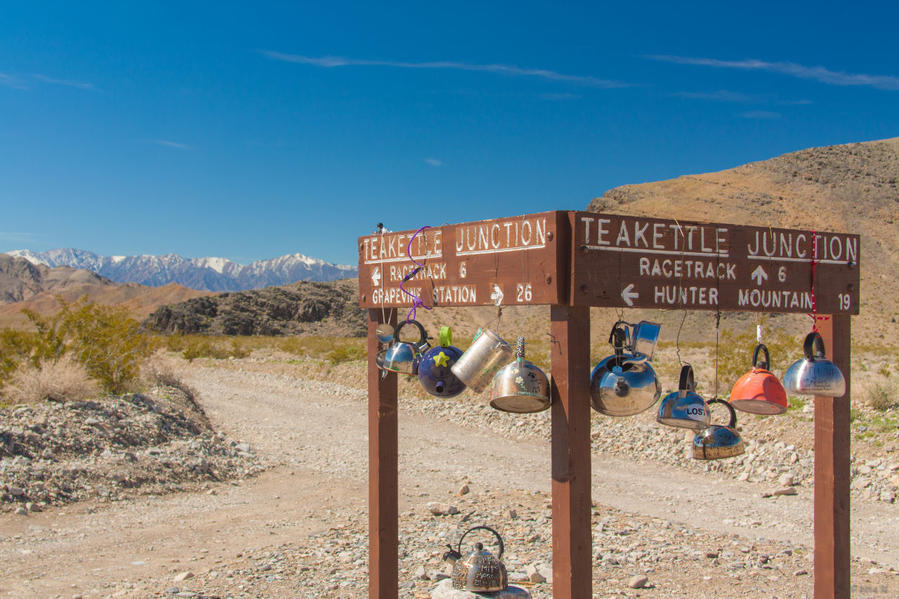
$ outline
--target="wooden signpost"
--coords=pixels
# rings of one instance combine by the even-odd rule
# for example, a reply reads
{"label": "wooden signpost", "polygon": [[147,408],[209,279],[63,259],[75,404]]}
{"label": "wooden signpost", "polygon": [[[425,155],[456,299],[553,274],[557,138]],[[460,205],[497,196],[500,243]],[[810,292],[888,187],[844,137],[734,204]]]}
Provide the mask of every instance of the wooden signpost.
{"label": "wooden signpost", "polygon": [[849,598],[849,458],[850,316],[859,310],[859,237],[854,235],[657,219],[570,211],[556,211],[393,233],[375,234],[359,237],[360,306],[369,309],[369,446],[370,598],[389,599],[398,597],[397,375],[382,376],[374,360],[379,349],[375,331],[384,318],[396,318],[391,308],[409,308],[419,300],[423,306],[550,305],[553,342],[551,367],[552,421],[553,596],[559,599],[583,599],[591,596],[591,477],[589,371],[589,306],[728,311],[794,312],[815,314],[829,356],[845,374],[847,393],[842,399],[815,397],[815,599]]}

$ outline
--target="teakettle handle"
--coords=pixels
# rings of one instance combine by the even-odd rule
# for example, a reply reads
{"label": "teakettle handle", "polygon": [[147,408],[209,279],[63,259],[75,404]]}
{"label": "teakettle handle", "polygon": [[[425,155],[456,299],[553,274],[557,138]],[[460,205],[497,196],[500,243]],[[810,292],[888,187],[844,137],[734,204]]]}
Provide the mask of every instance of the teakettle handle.
{"label": "teakettle handle", "polygon": [[499,553],[496,559],[501,559],[504,551],[504,543],[502,538],[497,531],[490,527],[484,525],[480,525],[471,528],[466,531],[459,540],[457,552],[461,554],[462,543],[464,539],[470,532],[481,529],[486,530],[493,534],[499,540]]}
{"label": "teakettle handle", "polygon": [[803,346],[805,356],[807,360],[822,359],[826,357],[826,350],[823,339],[817,331],[813,331],[806,336]]}
{"label": "teakettle handle", "polygon": [[679,391],[683,392],[690,391],[695,391],[695,383],[693,370],[691,364],[685,364],[681,369],[679,385]]}
{"label": "teakettle handle", "polygon": [[609,342],[613,347],[616,354],[622,354],[629,341],[629,336],[627,326],[629,324],[623,321],[617,321],[610,332]]}
{"label": "teakettle handle", "polygon": [[[758,368],[766,370],[770,370],[770,355],[767,347],[763,344],[759,343],[756,347],[754,351],[752,364],[754,368]],[[758,361],[760,351],[764,353],[765,359],[761,362]]]}
{"label": "teakettle handle", "polygon": [[727,426],[731,428],[736,428],[736,418],[737,420],[736,412],[732,405],[728,402],[722,399],[716,398],[712,398],[714,399],[708,400],[707,405],[710,406],[713,404],[723,404],[727,408],[730,413],[730,418],[729,423]]}
{"label": "teakettle handle", "polygon": [[423,344],[427,343],[427,334],[422,324],[415,320],[403,320],[397,326],[394,333],[394,340],[397,342],[402,342],[400,335],[400,332],[405,324],[413,324],[418,328],[420,335],[420,340],[416,344],[416,346],[420,346]]}

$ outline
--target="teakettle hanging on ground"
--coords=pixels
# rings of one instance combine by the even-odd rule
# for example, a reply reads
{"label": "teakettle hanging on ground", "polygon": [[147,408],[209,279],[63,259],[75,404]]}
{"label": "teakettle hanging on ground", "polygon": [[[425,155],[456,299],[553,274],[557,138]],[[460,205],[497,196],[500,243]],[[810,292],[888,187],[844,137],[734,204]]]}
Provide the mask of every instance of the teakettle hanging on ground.
{"label": "teakettle hanging on ground", "polygon": [[[761,343],[756,346],[753,354],[752,369],[737,380],[731,392],[729,399],[731,405],[735,408],[745,412],[763,415],[782,414],[786,412],[788,403],[786,392],[778,378],[769,371],[770,363],[770,357],[767,347]],[[759,357],[760,352],[764,352],[764,360],[760,362]]]}
{"label": "teakettle hanging on ground", "polygon": [[793,363],[788,369],[784,377],[784,386],[789,393],[835,397],[842,397],[845,393],[845,380],[839,368],[831,361],[826,358],[826,352],[823,340],[818,331],[807,334],[803,346],[805,357]]}
{"label": "teakettle hanging on ground", "polygon": [[[418,363],[421,353],[429,348],[426,331],[420,323],[414,320],[409,321],[403,320],[396,328],[394,335],[394,342],[388,347],[383,360],[383,369],[388,371],[411,376],[417,375]],[[418,342],[407,342],[401,341],[400,332],[406,324],[411,324],[418,328],[420,335]]]}
{"label": "teakettle hanging on ground", "polygon": [[451,367],[456,363],[463,353],[460,349],[452,345],[452,330],[445,326],[440,329],[439,346],[430,349],[422,355],[418,367],[418,377],[424,389],[433,396],[448,398],[456,396],[465,389],[465,384],[452,372]]}
{"label": "teakettle hanging on ground", "polygon": [[685,364],[681,370],[678,391],[670,393],[662,400],[657,417],[657,422],[674,427],[700,430],[707,427],[709,423],[709,414],[708,407],[705,401],[695,390],[694,374],[691,365]]}
{"label": "teakettle hanging on ground", "polygon": [[[599,362],[592,372],[590,389],[592,407],[599,412],[611,416],[629,416],[642,412],[656,403],[661,395],[661,386],[649,361],[654,349],[654,340],[649,344],[646,339],[640,342],[640,348],[650,351],[648,355],[643,353],[625,353],[625,349],[628,345],[628,332],[625,323],[619,321],[614,325],[608,342],[613,345],[615,353]],[[644,322],[635,326],[635,333],[644,325],[654,325]],[[637,347],[636,336],[629,346]],[[658,334],[658,325],[655,325],[655,339]],[[642,328],[643,333],[651,329]]]}
{"label": "teakettle hanging on ground", "polygon": [[513,358],[512,350],[508,343],[491,330],[478,330],[471,345],[451,368],[452,373],[456,375],[467,387],[478,393],[483,392],[492,381],[496,372]]}
{"label": "teakettle hanging on ground", "polygon": [[709,406],[716,404],[724,404],[730,413],[730,419],[727,426],[712,424],[696,435],[693,440],[693,458],[700,460],[709,460],[730,458],[744,453],[745,449],[743,440],[736,430],[736,413],[733,407],[726,401],[715,398],[707,402]]}
{"label": "teakettle hanging on ground", "polygon": [[516,354],[516,359],[499,370],[494,377],[490,395],[490,405],[496,409],[503,411],[517,413],[532,413],[545,410],[550,407],[551,400],[549,382],[545,373],[537,366],[524,358],[525,352],[525,339],[520,336],[517,341]]}
{"label": "teakettle hanging on ground", "polygon": [[[504,550],[504,544],[501,536],[492,528],[485,526],[476,526],[467,530],[460,539],[455,550],[451,545],[447,545],[449,550],[443,554],[443,560],[453,562],[452,580],[454,589],[465,590],[477,593],[486,593],[502,591],[508,586],[508,577],[506,568],[501,560]],[[497,557],[483,548],[483,544],[479,542],[475,544],[475,551],[463,557],[461,551],[462,542],[467,535],[476,530],[485,530],[493,534],[499,540],[499,553]]]}

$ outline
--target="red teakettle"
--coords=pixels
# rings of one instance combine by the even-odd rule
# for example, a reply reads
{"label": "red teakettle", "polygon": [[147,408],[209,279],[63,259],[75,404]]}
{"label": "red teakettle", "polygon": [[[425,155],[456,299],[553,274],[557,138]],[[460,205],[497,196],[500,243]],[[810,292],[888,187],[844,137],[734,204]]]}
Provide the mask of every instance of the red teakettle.
{"label": "red teakettle", "polygon": [[[782,414],[786,412],[788,403],[785,389],[779,379],[769,371],[770,357],[767,347],[763,344],[757,344],[753,356],[753,369],[740,377],[735,384],[730,395],[729,401],[734,408],[750,413],[763,415]],[[764,360],[759,362],[759,352],[764,352]]]}

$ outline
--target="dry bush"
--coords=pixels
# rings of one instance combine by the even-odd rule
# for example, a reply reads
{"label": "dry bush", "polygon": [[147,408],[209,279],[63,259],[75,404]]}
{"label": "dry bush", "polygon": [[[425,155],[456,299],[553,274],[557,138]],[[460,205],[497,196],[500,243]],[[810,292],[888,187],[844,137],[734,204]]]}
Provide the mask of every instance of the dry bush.
{"label": "dry bush", "polygon": [[48,400],[60,402],[80,401],[95,397],[100,392],[98,384],[90,377],[86,368],[70,354],[65,354],[55,360],[40,361],[37,367],[29,363],[24,364],[14,371],[4,389],[4,395],[13,403],[32,403]]}
{"label": "dry bush", "polygon": [[867,390],[867,396],[868,404],[874,409],[878,411],[887,411],[899,405],[899,394],[895,385],[887,382],[876,382],[869,386]]}

